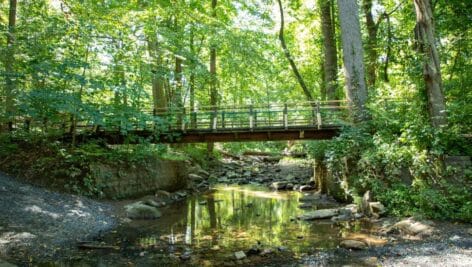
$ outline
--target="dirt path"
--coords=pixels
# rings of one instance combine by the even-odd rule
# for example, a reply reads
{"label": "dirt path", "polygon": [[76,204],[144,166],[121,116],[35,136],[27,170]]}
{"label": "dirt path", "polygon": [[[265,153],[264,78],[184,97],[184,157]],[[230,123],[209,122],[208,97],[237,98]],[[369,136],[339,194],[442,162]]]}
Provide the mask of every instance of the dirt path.
{"label": "dirt path", "polygon": [[113,215],[112,207],[86,198],[72,195],[56,193],[51,191],[21,183],[12,178],[0,173],[0,258],[11,259],[15,261],[19,259],[27,260],[31,257],[53,257],[75,246],[76,241],[91,239],[112,228],[117,223]]}

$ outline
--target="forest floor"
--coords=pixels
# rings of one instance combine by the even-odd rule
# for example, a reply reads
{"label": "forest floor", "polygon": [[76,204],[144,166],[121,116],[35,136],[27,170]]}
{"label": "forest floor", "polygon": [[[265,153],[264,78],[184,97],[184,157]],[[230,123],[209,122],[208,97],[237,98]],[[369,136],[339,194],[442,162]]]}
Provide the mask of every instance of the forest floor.
{"label": "forest floor", "polygon": [[[25,257],[31,261],[35,258],[50,258],[63,257],[76,248],[78,241],[96,239],[114,229],[124,219],[114,206],[82,197],[58,193],[24,184],[8,176],[0,174],[0,258],[22,265],[25,261]],[[425,236],[406,235],[399,232],[386,232],[387,225],[398,222],[399,218],[382,218],[373,222],[378,226],[371,234],[383,235],[389,241],[386,245],[378,247],[374,246],[359,250],[340,248],[310,253],[301,258],[291,260],[286,266],[411,266],[472,266],[472,225],[449,222],[429,222],[433,230],[432,234]],[[294,187],[309,186],[306,179],[312,171],[310,165],[303,161],[286,161],[280,167],[276,158],[265,158],[250,156],[239,160],[225,160],[220,168],[212,171],[211,175],[217,177],[218,183],[247,183],[251,181],[266,186],[272,185],[283,177],[291,181],[282,185]],[[264,262],[264,266],[280,266],[277,257],[273,257],[273,263]],[[254,262],[248,265],[259,266]],[[0,259],[0,265],[5,264]]]}

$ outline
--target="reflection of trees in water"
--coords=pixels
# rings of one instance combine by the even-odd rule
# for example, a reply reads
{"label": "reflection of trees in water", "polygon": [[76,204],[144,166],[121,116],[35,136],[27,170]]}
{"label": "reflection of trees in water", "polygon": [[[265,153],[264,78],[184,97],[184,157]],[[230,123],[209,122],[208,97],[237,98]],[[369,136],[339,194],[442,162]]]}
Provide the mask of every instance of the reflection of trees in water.
{"label": "reflection of trees in water", "polygon": [[[305,248],[310,248],[319,241],[324,245],[335,246],[336,229],[332,229],[330,224],[309,223],[290,220],[297,217],[302,212],[298,207],[298,200],[299,194],[293,193],[282,193],[284,197],[272,198],[266,196],[260,197],[252,191],[244,190],[218,190],[213,193],[206,195],[206,205],[200,204],[198,199],[194,198],[188,202],[189,215],[187,220],[189,224],[187,233],[193,244],[203,247],[217,245],[227,248],[246,248],[253,245],[258,241],[270,246],[278,246],[283,245],[290,246],[293,251],[301,251]],[[314,240],[310,237],[323,239],[326,241]],[[297,236],[303,236],[303,239],[297,239]]]}

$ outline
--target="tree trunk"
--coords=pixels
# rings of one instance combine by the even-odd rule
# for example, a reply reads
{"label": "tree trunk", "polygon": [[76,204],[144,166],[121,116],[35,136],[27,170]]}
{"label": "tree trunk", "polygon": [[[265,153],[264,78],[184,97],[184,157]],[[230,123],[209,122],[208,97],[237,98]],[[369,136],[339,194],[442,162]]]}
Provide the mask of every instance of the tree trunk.
{"label": "tree trunk", "polygon": [[343,50],[344,71],[346,87],[345,89],[347,99],[351,108],[351,113],[355,122],[363,121],[369,118],[365,105],[368,98],[365,80],[363,57],[363,51],[360,27],[357,0],[338,0],[339,13],[340,19],[342,44]]}
{"label": "tree trunk", "polygon": [[279,39],[285,55],[300,86],[302,87],[304,93],[308,100],[309,101],[314,101],[314,98],[311,92],[306,85],[303,78],[300,73],[287,47],[284,36],[284,13],[283,6],[281,0],[278,0],[279,7],[281,19],[281,23],[279,33]]}
{"label": "tree trunk", "polygon": [[164,84],[162,62],[162,56],[160,52],[159,44],[156,36],[148,36],[148,50],[149,54],[152,59],[153,63],[151,64],[152,78],[152,90],[153,108],[155,114],[161,113],[166,111],[167,105],[167,99],[164,88]]}
{"label": "tree trunk", "polygon": [[[215,44],[211,44],[210,55],[210,107],[211,105],[213,111],[216,112],[217,106],[216,108],[218,98],[217,89],[217,83],[216,60],[216,49],[214,45]],[[216,12],[217,0],[212,0],[212,17],[216,19]],[[208,155],[211,155],[213,151],[214,145],[213,143],[208,143],[207,146],[207,151]],[[215,115],[211,115],[212,119],[213,122],[214,116]]]}
{"label": "tree trunk", "polygon": [[190,66],[189,89],[190,114],[191,122],[191,127],[194,128],[196,127],[196,118],[194,118],[193,114],[195,111],[195,73],[196,63],[194,57],[196,56],[195,53],[194,33],[194,29],[192,24],[190,35],[190,49],[191,55]]}
{"label": "tree trunk", "polygon": [[373,18],[372,11],[372,0],[363,0],[363,8],[365,16],[368,35],[367,48],[367,54],[368,58],[367,63],[367,86],[371,87],[375,86],[376,79],[377,57],[378,59],[377,46],[377,38],[378,26],[375,22]]}
{"label": "tree trunk", "polygon": [[8,129],[13,131],[14,101],[15,89],[16,85],[14,76],[16,75],[14,70],[15,58],[15,30],[16,24],[17,4],[17,0],[10,0],[8,30],[6,34],[7,36],[7,46],[5,60],[5,70],[6,74],[5,89],[5,111],[8,118]]}
{"label": "tree trunk", "polygon": [[324,83],[326,94],[322,97],[327,100],[336,100],[337,98],[336,94],[337,84],[337,54],[335,34],[335,28],[333,22],[334,17],[332,13],[333,0],[320,0],[321,18],[321,28],[323,36],[324,54],[323,66],[324,78]]}
{"label": "tree trunk", "polygon": [[435,43],[435,32],[431,4],[430,0],[414,0],[417,22],[415,29],[419,52],[423,58],[423,73],[426,89],[426,93],[428,104],[428,109],[431,122],[434,128],[447,125],[447,120],[445,100],[442,90],[442,82],[439,55]]}

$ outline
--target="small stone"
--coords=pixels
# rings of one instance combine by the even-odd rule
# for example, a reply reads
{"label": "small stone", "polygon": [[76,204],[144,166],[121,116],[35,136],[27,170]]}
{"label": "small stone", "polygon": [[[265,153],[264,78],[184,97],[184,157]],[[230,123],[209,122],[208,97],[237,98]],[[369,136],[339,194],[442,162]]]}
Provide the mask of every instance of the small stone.
{"label": "small stone", "polygon": [[315,189],[313,186],[309,185],[304,185],[300,186],[299,190],[302,191],[310,191]]}
{"label": "small stone", "polygon": [[187,192],[182,191],[178,191],[177,193],[176,191],[176,195],[182,198],[188,197],[187,196]]}
{"label": "small stone", "polygon": [[189,179],[195,182],[201,182],[206,179],[203,178],[203,177],[197,174],[190,173],[188,176]]}
{"label": "small stone", "polygon": [[365,258],[364,262],[366,265],[371,266],[379,266],[378,258],[376,257],[370,257],[366,259]]}
{"label": "small stone", "polygon": [[145,256],[146,252],[142,251],[144,252],[140,252],[139,255],[141,257]]}
{"label": "small stone", "polygon": [[275,252],[271,249],[265,249],[260,253],[261,256],[270,255],[268,254],[272,254]]}
{"label": "small stone", "polygon": [[451,237],[448,239],[452,241],[456,241],[460,239],[461,239],[461,237],[457,235],[455,235]]}
{"label": "small stone", "polygon": [[246,258],[246,254],[242,251],[238,251],[234,253],[234,256],[236,260],[241,260],[245,258]]}
{"label": "small stone", "polygon": [[228,183],[229,181],[229,179],[225,176],[218,178],[218,182],[221,183]]}
{"label": "small stone", "polygon": [[214,245],[211,249],[211,250],[216,251],[220,250],[220,246],[216,245]]}
{"label": "small stone", "polygon": [[355,240],[343,240],[340,244],[340,246],[349,249],[354,249],[358,250],[366,248],[368,246],[363,242]]}
{"label": "small stone", "polygon": [[171,195],[172,194],[168,192],[163,190],[158,190],[155,194],[156,197],[162,196],[165,197],[170,197]]}
{"label": "small stone", "polygon": [[469,228],[467,231],[468,234],[471,235],[472,235],[472,228]]}
{"label": "small stone", "polygon": [[128,218],[133,219],[156,219],[161,217],[161,213],[160,212],[157,208],[150,206],[147,205],[141,202],[135,202],[137,203],[130,204],[126,206],[125,207],[127,215]]}
{"label": "small stone", "polygon": [[310,212],[308,212],[298,217],[299,219],[309,221],[309,220],[322,219],[331,218],[339,214],[339,209],[320,209],[322,210],[317,210]]}
{"label": "small stone", "polygon": [[188,252],[186,252],[180,256],[180,258],[182,261],[186,261],[190,259],[191,257],[191,253],[187,251]]}
{"label": "small stone", "polygon": [[277,248],[279,252],[284,252],[288,251],[288,248],[283,246],[280,246]]}

